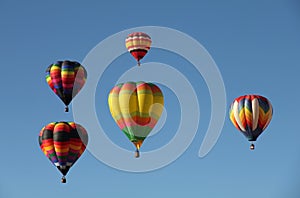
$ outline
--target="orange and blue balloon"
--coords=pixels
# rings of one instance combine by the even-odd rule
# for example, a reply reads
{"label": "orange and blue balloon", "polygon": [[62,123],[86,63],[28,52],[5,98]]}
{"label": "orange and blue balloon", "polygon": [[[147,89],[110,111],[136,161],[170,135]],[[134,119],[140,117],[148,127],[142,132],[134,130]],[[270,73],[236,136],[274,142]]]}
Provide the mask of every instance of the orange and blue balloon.
{"label": "orange and blue balloon", "polygon": [[[267,127],[272,119],[273,111],[272,105],[268,99],[262,96],[258,95],[246,95],[236,98],[231,104],[229,113],[230,119],[235,127],[250,141],[256,141],[257,139],[263,132]],[[255,145],[252,143],[250,148],[253,150]]]}

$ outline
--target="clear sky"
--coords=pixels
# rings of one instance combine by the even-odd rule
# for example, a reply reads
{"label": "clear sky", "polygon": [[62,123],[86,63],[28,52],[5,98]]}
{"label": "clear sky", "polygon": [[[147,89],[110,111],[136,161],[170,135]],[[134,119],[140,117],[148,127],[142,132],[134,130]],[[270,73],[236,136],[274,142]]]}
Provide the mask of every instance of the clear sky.
{"label": "clear sky", "polygon": [[[298,0],[210,1],[114,1],[20,1],[0,0],[0,13],[1,101],[0,105],[1,129],[0,198],[39,197],[49,198],[56,197],[128,197],[132,196],[151,197],[169,197],[248,198],[252,197],[273,198],[298,198],[300,194],[299,185],[300,148],[298,127],[299,117],[298,113],[300,60],[300,4]],[[45,80],[45,68],[57,60],[71,59],[82,62],[90,51],[100,42],[108,37],[121,31],[140,26],[159,26],[171,28],[182,32],[192,37],[205,47],[219,68],[226,90],[227,105],[225,122],[221,135],[213,149],[203,158],[198,157],[199,148],[209,124],[211,112],[209,91],[203,78],[188,61],[173,53],[160,49],[152,48],[142,62],[159,62],[170,65],[185,75],[195,90],[201,110],[201,117],[196,135],[188,149],[174,162],[160,169],[148,172],[136,173],[117,170],[98,160],[87,150],[69,172],[67,184],[60,184],[60,174],[40,150],[37,139],[40,129],[51,121],[73,120],[72,107],[69,113],[64,113],[61,101],[52,93]],[[261,135],[257,142],[255,151],[250,151],[248,142],[233,126],[228,117],[228,107],[234,98],[247,93],[254,93],[263,95],[270,99],[274,108],[273,118],[265,133]],[[121,74],[136,65],[129,53],[125,53],[108,66],[98,84],[95,99],[96,112],[106,134],[117,145],[131,151],[133,147],[112,120],[107,105],[107,94]],[[166,85],[160,85],[165,95],[166,111],[164,124],[158,132],[146,140],[143,146],[140,160],[143,160],[143,152],[158,149],[169,141],[175,135],[180,118],[179,101],[174,93]],[[104,147],[102,152],[110,152]]]}

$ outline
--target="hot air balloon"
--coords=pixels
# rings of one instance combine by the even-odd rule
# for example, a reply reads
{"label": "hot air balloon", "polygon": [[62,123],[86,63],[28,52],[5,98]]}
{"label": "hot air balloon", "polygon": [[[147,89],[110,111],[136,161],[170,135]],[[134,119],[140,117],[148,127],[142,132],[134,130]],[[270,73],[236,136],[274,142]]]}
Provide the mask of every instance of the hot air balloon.
{"label": "hot air balloon", "polygon": [[88,142],[88,135],[85,129],[80,125],[73,122],[52,122],[45,126],[41,130],[38,138],[40,147],[43,152],[46,156],[58,169],[63,175],[61,181],[62,183],[66,183],[66,176],[69,170],[80,157],[85,150],[86,146]]}
{"label": "hot air balloon", "polygon": [[131,54],[137,61],[139,66],[140,66],[140,61],[147,53],[150,48],[152,41],[151,42],[151,37],[145,33],[141,32],[135,32],[128,35],[125,42],[126,46],[126,47]]}
{"label": "hot air balloon", "polygon": [[250,141],[252,142],[250,149],[254,150],[255,147],[253,143],[259,137],[269,124],[271,120],[273,112],[272,106],[269,100],[262,96],[256,95],[245,95],[239,97],[235,99],[231,105],[229,115],[230,115],[230,119],[235,127]]}
{"label": "hot air balloon", "polygon": [[152,83],[138,82],[128,82],[116,85],[109,93],[108,102],[111,114],[113,118],[119,127],[125,134],[128,138],[136,147],[135,157],[139,157],[139,151],[142,144],[145,139],[154,127],[159,119],[161,115],[163,110],[164,100],[163,95],[159,87]]}
{"label": "hot air balloon", "polygon": [[72,100],[78,93],[84,85],[87,77],[87,73],[84,67],[79,63],[74,61],[70,61],[66,60],[67,61],[57,61],[56,63],[52,64],[47,68],[46,73],[46,80],[48,84],[50,87],[54,92],[62,101],[66,106],[64,111],[68,112],[68,106]]}

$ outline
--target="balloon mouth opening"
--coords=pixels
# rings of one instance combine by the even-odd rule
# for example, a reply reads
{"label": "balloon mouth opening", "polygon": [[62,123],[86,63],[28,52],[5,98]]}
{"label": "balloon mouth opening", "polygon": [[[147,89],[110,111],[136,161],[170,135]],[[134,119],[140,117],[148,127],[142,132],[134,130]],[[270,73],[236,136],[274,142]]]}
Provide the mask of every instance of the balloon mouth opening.
{"label": "balloon mouth opening", "polygon": [[257,140],[257,137],[250,136],[246,136],[248,140],[248,141],[253,142]]}

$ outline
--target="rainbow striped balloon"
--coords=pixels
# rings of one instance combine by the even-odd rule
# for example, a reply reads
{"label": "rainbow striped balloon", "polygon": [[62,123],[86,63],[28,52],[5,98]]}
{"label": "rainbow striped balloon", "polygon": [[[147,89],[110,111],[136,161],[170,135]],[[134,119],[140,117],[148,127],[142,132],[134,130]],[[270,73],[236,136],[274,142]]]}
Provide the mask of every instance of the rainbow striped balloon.
{"label": "rainbow striped balloon", "polygon": [[126,47],[128,50],[132,55],[138,62],[138,65],[140,65],[140,61],[147,53],[150,48],[152,41],[151,42],[151,37],[145,33],[141,32],[136,32],[129,34],[126,39],[125,42]]}
{"label": "rainbow striped balloon", "polygon": [[115,121],[119,127],[125,134],[128,138],[135,146],[137,150],[136,157],[140,156],[139,155],[139,150],[143,142],[148,135],[154,127],[159,119],[161,115],[163,110],[164,100],[163,95],[159,87],[152,83],[138,82],[129,82],[116,85],[109,93],[108,102],[111,114]]}
{"label": "rainbow striped balloon", "polygon": [[68,106],[72,100],[78,93],[84,85],[87,77],[87,73],[84,67],[79,63],[74,61],[70,61],[66,60],[67,61],[59,61],[49,66],[46,71],[46,80],[48,84],[50,87],[54,92],[63,102],[66,106],[66,111],[68,111]]}
{"label": "rainbow striped balloon", "polygon": [[273,112],[272,106],[268,99],[262,96],[256,95],[245,95],[239,97],[235,99],[231,105],[229,115],[230,115],[230,119],[236,128],[244,134],[249,141],[255,141],[258,137],[266,128],[269,124],[271,120]]}
{"label": "rainbow striped balloon", "polygon": [[88,142],[88,136],[86,130],[80,125],[73,122],[52,122],[45,126],[41,130],[38,138],[40,147],[43,152],[47,157],[58,169],[63,175],[63,179],[65,179],[64,177],[72,166],[79,158],[85,150],[86,146]]}

